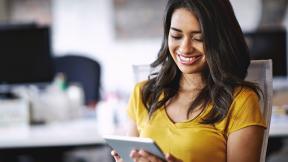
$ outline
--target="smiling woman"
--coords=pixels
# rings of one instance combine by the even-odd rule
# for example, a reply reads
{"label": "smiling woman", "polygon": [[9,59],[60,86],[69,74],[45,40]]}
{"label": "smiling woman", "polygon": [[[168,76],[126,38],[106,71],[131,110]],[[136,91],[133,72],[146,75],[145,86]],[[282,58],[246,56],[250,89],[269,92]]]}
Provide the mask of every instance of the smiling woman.
{"label": "smiling woman", "polygon": [[193,13],[186,9],[181,8],[174,11],[174,13],[171,19],[171,26],[169,31],[168,44],[170,53],[178,67],[183,74],[199,73],[201,76],[201,72],[206,66],[206,60],[203,45],[202,35],[199,22]]}
{"label": "smiling woman", "polygon": [[[152,138],[166,154],[166,160],[170,162],[206,162],[210,161],[217,162],[255,162],[260,161],[261,148],[263,136],[266,124],[260,110],[259,99],[261,94],[259,87],[252,83],[244,80],[247,74],[247,69],[250,63],[249,52],[240,27],[236,19],[231,5],[228,0],[168,0],[166,7],[164,21],[164,32],[162,44],[156,59],[151,65],[152,68],[160,67],[159,71],[150,75],[149,79],[136,84],[128,105],[128,114],[131,119],[131,129],[129,135]],[[135,161],[143,161],[158,162],[162,160],[144,150],[131,150],[130,157]],[[120,157],[113,151],[116,161],[122,161]]]}

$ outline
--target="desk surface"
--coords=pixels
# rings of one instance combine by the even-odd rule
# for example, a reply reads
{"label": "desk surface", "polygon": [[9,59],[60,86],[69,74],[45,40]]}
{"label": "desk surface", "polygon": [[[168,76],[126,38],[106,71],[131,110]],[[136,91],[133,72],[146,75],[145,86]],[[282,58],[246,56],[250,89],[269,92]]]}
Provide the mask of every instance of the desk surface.
{"label": "desk surface", "polygon": [[288,137],[288,116],[277,117],[273,115],[272,115],[270,127],[270,134],[269,132],[270,137],[284,136]]}
{"label": "desk surface", "polygon": [[[34,126],[27,128],[20,128],[0,129],[0,149],[10,148],[39,147],[44,147],[71,146],[88,145],[92,145],[105,144],[104,140],[99,133],[97,129],[97,125],[95,120],[79,120],[77,121],[73,121],[62,123],[57,123],[48,125],[38,126]],[[277,120],[279,121],[272,120],[270,128],[270,137],[284,136],[288,136],[288,120]]]}
{"label": "desk surface", "polygon": [[66,146],[90,145],[105,144],[104,140],[98,132],[97,129],[95,120],[80,120],[78,121],[73,121],[64,123],[60,123],[40,126],[35,126],[23,128],[4,128],[0,129],[0,149],[9,148],[33,147]]}

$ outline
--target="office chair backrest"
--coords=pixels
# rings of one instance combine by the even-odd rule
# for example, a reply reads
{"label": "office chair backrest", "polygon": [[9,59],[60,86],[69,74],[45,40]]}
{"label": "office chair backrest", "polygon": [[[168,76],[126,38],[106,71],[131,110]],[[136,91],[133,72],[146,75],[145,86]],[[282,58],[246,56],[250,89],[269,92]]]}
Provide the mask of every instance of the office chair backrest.
{"label": "office chair backrest", "polygon": [[267,146],[269,135],[270,123],[271,119],[272,107],[272,92],[273,94],[272,87],[272,61],[270,60],[252,60],[250,65],[248,69],[248,73],[246,79],[247,81],[251,81],[252,82],[257,83],[263,92],[263,99],[262,97],[260,101],[261,107],[261,111],[266,120],[267,128],[265,131],[262,147],[261,155],[261,159],[260,162],[265,162],[266,156]]}
{"label": "office chair backrest", "polygon": [[136,83],[144,80],[147,80],[150,73],[152,73],[152,68],[147,64],[142,64],[140,65],[132,65],[133,74],[134,80]]}
{"label": "office chair backrest", "polygon": [[97,61],[90,58],[84,56],[74,55],[67,55],[63,56],[55,57],[55,71],[64,73],[65,76],[68,82],[72,83],[73,82],[80,83],[83,88],[85,96],[85,104],[89,105],[92,104],[92,105],[96,103],[96,102],[100,100],[100,91],[101,69],[100,65]]}

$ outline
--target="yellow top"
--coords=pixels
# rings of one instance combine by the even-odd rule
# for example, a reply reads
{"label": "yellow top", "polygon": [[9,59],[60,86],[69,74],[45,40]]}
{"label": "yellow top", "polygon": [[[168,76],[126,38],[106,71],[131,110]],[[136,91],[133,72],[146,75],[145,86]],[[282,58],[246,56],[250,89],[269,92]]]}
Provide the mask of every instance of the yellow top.
{"label": "yellow top", "polygon": [[226,151],[227,147],[226,145],[229,134],[242,128],[253,125],[266,127],[265,121],[260,112],[259,99],[255,92],[247,88],[243,88],[236,96],[230,108],[227,116],[221,121],[212,125],[204,124],[200,124],[199,121],[212,109],[211,105],[206,108],[203,112],[194,119],[183,122],[173,123],[168,116],[164,107],[157,110],[153,113],[152,117],[148,121],[148,112],[143,104],[141,100],[141,87],[143,86],[143,82],[136,85],[130,99],[128,109],[128,115],[136,122],[140,137],[148,137],[154,139],[156,142],[165,153],[170,153],[176,157],[183,160],[185,162],[226,162]]}

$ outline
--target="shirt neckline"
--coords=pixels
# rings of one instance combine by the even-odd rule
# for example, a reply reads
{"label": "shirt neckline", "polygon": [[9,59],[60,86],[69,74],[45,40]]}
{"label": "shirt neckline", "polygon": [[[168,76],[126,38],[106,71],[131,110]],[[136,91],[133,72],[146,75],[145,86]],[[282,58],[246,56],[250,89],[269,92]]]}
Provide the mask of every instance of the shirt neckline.
{"label": "shirt neckline", "polygon": [[166,121],[173,127],[186,127],[192,124],[196,124],[196,123],[198,124],[199,123],[201,118],[205,113],[207,111],[207,107],[202,110],[198,115],[191,119],[186,120],[179,122],[174,122],[169,116],[166,110],[165,106],[164,105],[161,109],[161,112],[163,116],[164,116]]}

